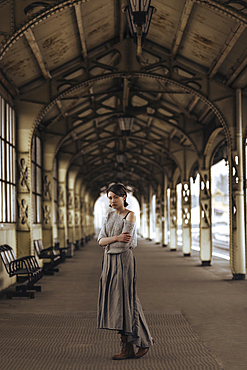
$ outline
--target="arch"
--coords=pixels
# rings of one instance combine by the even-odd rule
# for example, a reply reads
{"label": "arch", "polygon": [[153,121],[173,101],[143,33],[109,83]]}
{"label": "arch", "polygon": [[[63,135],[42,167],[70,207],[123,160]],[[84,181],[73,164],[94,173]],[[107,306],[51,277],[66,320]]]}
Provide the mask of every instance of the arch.
{"label": "arch", "polygon": [[[24,35],[24,32],[40,23],[55,14],[62,11],[72,7],[77,4],[85,3],[91,0],[73,0],[73,2],[70,0],[66,0],[45,10],[26,22],[7,39],[0,50],[0,61],[5,54],[13,45],[18,39]],[[223,14],[228,17],[242,24],[247,25],[247,21],[246,17],[239,12],[218,2],[213,2],[210,0],[194,0],[194,2],[206,7],[213,9],[215,12]]]}
{"label": "arch", "polygon": [[[182,128],[171,122],[168,122],[169,126],[171,126],[175,128],[178,131],[183,134],[186,139],[190,142],[194,151],[198,154],[195,144],[192,140]],[[58,152],[63,143],[72,136],[75,131],[75,134],[78,127],[75,127],[59,142],[56,149],[56,153]],[[92,121],[98,117],[102,117],[107,116],[110,118],[117,117],[116,113],[115,112],[111,114],[110,113],[106,113],[98,116],[92,117],[87,120],[84,121],[83,124],[86,124]],[[148,116],[159,120],[160,121],[164,122],[162,123],[167,123],[166,120],[153,114],[150,114],[149,112]]]}
{"label": "arch", "polygon": [[191,178],[192,176],[193,180],[195,180],[197,175],[199,172],[199,164],[197,159],[191,167],[189,174],[189,178]]}
{"label": "arch", "polygon": [[12,35],[6,40],[6,42],[0,50],[0,61],[2,58],[9,49],[19,38],[23,36],[26,31],[31,28],[32,28],[44,20],[45,20],[51,16],[68,8],[70,8],[77,4],[83,3],[88,1],[90,0],[73,0],[73,2],[70,0],[66,0],[61,3],[54,6],[42,12],[38,15],[25,23]]}
{"label": "arch", "polygon": [[181,175],[181,170],[178,169],[180,168],[176,168],[176,169],[173,175],[172,181],[174,186],[176,186],[176,185],[178,182],[179,178]]}
{"label": "arch", "polygon": [[[180,169],[180,165],[175,156],[174,156],[166,149],[161,145],[156,143],[153,143],[161,150],[165,150],[169,157],[171,157],[174,162]],[[118,135],[114,137],[110,137],[101,139],[93,142],[95,145],[106,142],[111,141],[115,138],[115,139],[119,139]],[[85,154],[80,151],[73,156],[70,160],[70,165],[72,165],[73,161],[77,158],[82,154]],[[136,141],[140,141],[144,143],[148,144],[150,141],[144,138],[133,137]],[[93,146],[92,145],[92,143],[90,143],[82,149],[85,150],[85,148]],[[154,163],[158,166],[159,166],[157,162],[154,161]],[[132,135],[130,135],[129,138],[130,140],[132,137]],[[162,170],[163,172],[164,170],[164,169],[160,167]]]}
{"label": "arch", "polygon": [[204,151],[204,155],[206,159],[205,160],[205,166],[207,169],[210,165],[210,156],[209,158],[210,151],[212,147],[213,143],[215,140],[217,136],[222,130],[222,128],[218,127],[220,128],[216,128],[211,134],[208,140]]}
{"label": "arch", "polygon": [[[214,149],[211,155],[210,160],[210,166],[214,165],[213,164],[214,159],[217,153],[221,148],[225,147],[226,143],[227,142],[223,139]],[[228,155],[228,149],[226,153],[224,153],[224,155]],[[221,159],[225,159],[227,158],[223,158]]]}
{"label": "arch", "polygon": [[60,100],[65,97],[69,94],[74,92],[80,88],[86,86],[90,83],[95,83],[95,82],[109,79],[122,78],[127,78],[131,77],[136,78],[140,77],[143,78],[152,79],[166,83],[172,84],[197,97],[207,105],[209,109],[211,109],[217,118],[224,129],[228,144],[231,145],[231,139],[230,132],[227,125],[226,121],[223,116],[219,109],[214,104],[198,91],[182,83],[164,76],[156,75],[150,73],[136,72],[116,72],[114,73],[110,73],[88,79],[77,85],[70,88],[56,97],[54,100],[43,109],[42,109],[34,123],[33,130],[35,130],[41,122],[41,121],[50,108]]}

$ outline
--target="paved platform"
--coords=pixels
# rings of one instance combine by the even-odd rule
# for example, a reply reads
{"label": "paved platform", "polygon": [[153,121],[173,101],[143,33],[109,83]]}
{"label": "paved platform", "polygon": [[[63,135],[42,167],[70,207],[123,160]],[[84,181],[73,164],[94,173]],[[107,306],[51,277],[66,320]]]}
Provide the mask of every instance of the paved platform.
{"label": "paved platform", "polygon": [[155,343],[146,356],[139,360],[111,361],[111,355],[119,352],[119,336],[114,332],[96,329],[96,317],[98,282],[101,271],[102,250],[93,239],[83,249],[76,251],[74,257],[59,266],[60,272],[53,276],[45,276],[40,282],[43,291],[35,294],[35,299],[20,298],[6,299],[3,292],[0,296],[0,365],[5,369],[23,370],[56,369],[134,369],[201,370],[205,369],[246,370],[247,366],[246,346],[247,342],[247,297],[246,293],[247,281],[232,281],[228,261],[218,258],[214,259],[211,267],[201,267],[197,252],[193,252],[192,257],[183,257],[181,251],[172,252],[149,241],[139,239],[135,255],[137,263],[137,290],[152,334],[155,339]]}

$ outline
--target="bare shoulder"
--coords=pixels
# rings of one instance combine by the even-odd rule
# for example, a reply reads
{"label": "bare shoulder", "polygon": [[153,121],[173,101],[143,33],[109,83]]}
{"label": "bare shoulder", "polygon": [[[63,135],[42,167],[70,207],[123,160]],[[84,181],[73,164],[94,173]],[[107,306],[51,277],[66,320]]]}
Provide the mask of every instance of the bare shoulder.
{"label": "bare shoulder", "polygon": [[134,223],[136,222],[136,216],[134,212],[132,211],[131,210],[126,219],[126,220],[131,222]]}

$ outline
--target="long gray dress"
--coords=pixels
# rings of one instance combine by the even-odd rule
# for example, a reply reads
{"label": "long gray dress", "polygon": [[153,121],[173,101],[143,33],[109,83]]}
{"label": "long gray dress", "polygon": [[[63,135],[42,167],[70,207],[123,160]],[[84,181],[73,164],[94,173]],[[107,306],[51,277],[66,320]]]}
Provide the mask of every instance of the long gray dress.
{"label": "long gray dress", "polygon": [[137,244],[137,240],[136,225],[133,223],[124,219],[117,215],[115,211],[110,211],[106,217],[98,238],[120,235],[122,232],[127,231],[132,235],[130,243],[117,242],[111,244],[106,247],[103,259],[102,272],[99,284],[98,311],[97,318],[98,328],[105,329],[116,330],[128,336],[128,341],[139,347],[149,347],[153,345],[153,341],[148,328],[144,315],[141,304],[137,296],[136,287],[136,272],[135,261],[132,250]]}

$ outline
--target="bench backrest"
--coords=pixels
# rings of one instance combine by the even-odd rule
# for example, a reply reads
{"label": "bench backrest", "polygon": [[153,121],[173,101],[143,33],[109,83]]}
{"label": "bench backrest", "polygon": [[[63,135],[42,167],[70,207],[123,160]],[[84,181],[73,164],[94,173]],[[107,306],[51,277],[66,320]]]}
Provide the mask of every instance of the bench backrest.
{"label": "bench backrest", "polygon": [[42,253],[43,249],[44,249],[42,240],[40,239],[36,239],[38,240],[34,240],[34,245],[36,252],[38,256]]}
{"label": "bench backrest", "polygon": [[34,247],[38,256],[41,254],[44,248],[43,243],[41,239],[37,239],[33,241],[34,243]]}
{"label": "bench backrest", "polygon": [[55,238],[54,241],[54,248],[55,250],[59,249],[60,243],[59,239],[57,238]]}
{"label": "bench backrest", "polygon": [[1,258],[4,264],[6,270],[9,274],[10,270],[9,265],[12,261],[16,260],[15,252],[14,251],[9,245],[5,244],[0,246],[0,250]]}

